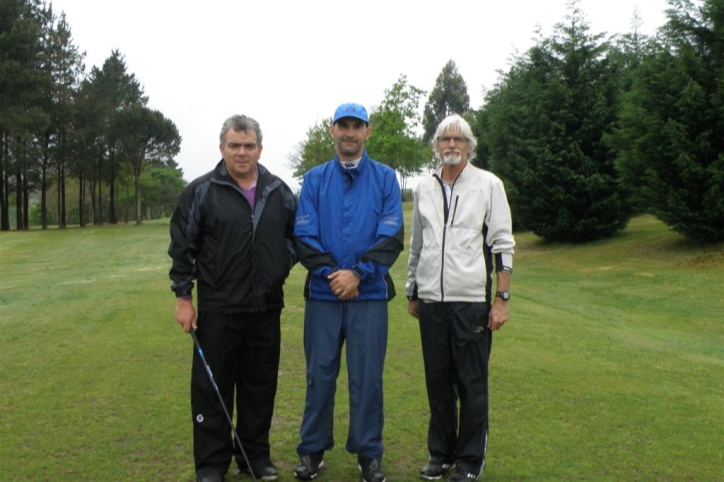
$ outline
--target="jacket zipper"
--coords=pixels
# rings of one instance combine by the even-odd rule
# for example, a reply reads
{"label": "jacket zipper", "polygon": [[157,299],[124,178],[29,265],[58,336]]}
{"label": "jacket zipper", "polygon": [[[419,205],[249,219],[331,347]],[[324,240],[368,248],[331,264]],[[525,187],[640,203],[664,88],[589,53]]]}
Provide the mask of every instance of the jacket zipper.
{"label": "jacket zipper", "polygon": [[[449,209],[447,201],[447,196],[442,179],[436,175],[435,176],[439,183],[442,191],[443,197],[444,219],[441,260],[440,283],[441,302],[444,302],[445,298],[444,281],[445,255],[446,240],[447,234],[449,213]],[[452,227],[456,212],[459,199],[459,195],[455,197],[455,203],[453,211],[453,215],[449,226]],[[451,199],[454,189],[455,184],[457,181],[457,177],[450,188],[450,193]]]}
{"label": "jacket zipper", "polygon": [[[439,182],[443,196],[443,203],[444,223],[442,245],[441,259],[440,282],[441,302],[444,301],[444,277],[445,255],[446,236],[448,216],[449,216],[449,209],[447,201],[447,196],[444,185],[440,177],[435,176]],[[452,195],[452,189],[451,192]]]}

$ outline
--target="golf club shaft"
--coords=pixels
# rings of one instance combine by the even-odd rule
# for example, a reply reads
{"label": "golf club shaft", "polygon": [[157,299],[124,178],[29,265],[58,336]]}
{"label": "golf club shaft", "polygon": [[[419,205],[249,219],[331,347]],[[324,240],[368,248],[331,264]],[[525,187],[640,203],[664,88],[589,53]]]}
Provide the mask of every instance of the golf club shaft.
{"label": "golf club shaft", "polygon": [[244,449],[231,417],[226,407],[222,396],[215,381],[212,371],[206,360],[197,336],[193,327],[189,332],[193,339],[196,349],[205,368],[214,389],[217,395],[224,413],[232,429],[233,434],[239,447],[254,482],[257,482],[255,475]]}

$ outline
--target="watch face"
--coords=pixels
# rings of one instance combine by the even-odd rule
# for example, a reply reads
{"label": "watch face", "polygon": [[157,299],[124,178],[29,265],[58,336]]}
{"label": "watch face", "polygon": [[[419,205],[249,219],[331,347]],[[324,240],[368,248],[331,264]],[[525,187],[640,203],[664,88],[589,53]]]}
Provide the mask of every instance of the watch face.
{"label": "watch face", "polygon": [[497,292],[496,295],[506,301],[508,301],[510,298],[510,293],[507,291],[503,291],[501,292]]}

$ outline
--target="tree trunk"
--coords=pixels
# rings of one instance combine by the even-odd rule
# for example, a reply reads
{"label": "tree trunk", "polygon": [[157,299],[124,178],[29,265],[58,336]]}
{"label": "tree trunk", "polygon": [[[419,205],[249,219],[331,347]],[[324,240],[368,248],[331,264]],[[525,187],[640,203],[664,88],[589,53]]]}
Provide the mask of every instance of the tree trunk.
{"label": "tree trunk", "polygon": [[45,135],[42,165],[41,170],[41,226],[44,231],[48,228],[47,216],[47,191],[48,187],[47,176],[47,168],[49,160],[49,152],[50,132],[46,131]]}
{"label": "tree trunk", "polygon": [[98,163],[98,169],[97,192],[98,198],[97,206],[98,208],[94,224],[99,225],[103,225],[102,212],[102,171],[103,151],[102,146],[100,152]]}
{"label": "tree trunk", "polygon": [[29,229],[29,197],[28,176],[26,171],[23,176],[23,229],[25,230]]}
{"label": "tree trunk", "polygon": [[79,187],[78,192],[78,197],[79,219],[79,227],[85,227],[84,196],[84,191],[85,185],[84,178],[82,170],[78,176]]}
{"label": "tree trunk", "polygon": [[[65,187],[66,189],[65,174],[65,155],[64,153],[65,149],[60,149],[57,158],[58,189],[59,193],[59,201],[58,205],[59,213],[59,227],[63,229],[67,227],[67,217],[66,194]],[[62,147],[65,143],[65,132],[64,128],[60,128],[58,135],[58,145]]]}
{"label": "tree trunk", "polygon": [[20,165],[21,163],[17,161],[16,174],[16,229],[19,231],[23,229],[23,218],[22,214],[23,208],[22,195],[23,197],[22,182],[22,174]]}
{"label": "tree trunk", "polygon": [[59,206],[60,212],[60,225],[63,229],[67,227],[67,218],[66,195],[65,168],[63,159],[59,163],[58,174],[59,180],[60,202]]}
{"label": "tree trunk", "polygon": [[90,193],[91,203],[91,208],[89,212],[89,223],[95,224],[96,210],[96,181],[91,178],[89,180]]}
{"label": "tree trunk", "polygon": [[138,225],[142,224],[141,202],[140,189],[140,168],[137,173],[135,168],[134,170],[135,184],[135,193],[136,215],[136,224]]}
{"label": "tree trunk", "polygon": [[117,224],[117,209],[115,197],[116,197],[115,180],[116,169],[115,168],[115,148],[111,148],[109,151],[110,181],[109,190],[109,224]]}
{"label": "tree trunk", "polygon": [[2,132],[2,136],[0,137],[2,156],[0,159],[0,231],[9,231],[10,227],[8,218],[9,214],[7,174],[5,164],[9,156],[7,137],[6,132]]}
{"label": "tree trunk", "polygon": [[126,202],[124,203],[125,223],[128,224],[129,220],[129,205],[130,193],[128,180],[126,180]]}
{"label": "tree trunk", "polygon": [[58,176],[57,180],[56,199],[57,197],[56,208],[56,212],[55,217],[58,227],[61,228],[63,227],[61,221],[61,213],[60,209],[61,203],[61,187],[60,189],[61,183],[60,176]]}

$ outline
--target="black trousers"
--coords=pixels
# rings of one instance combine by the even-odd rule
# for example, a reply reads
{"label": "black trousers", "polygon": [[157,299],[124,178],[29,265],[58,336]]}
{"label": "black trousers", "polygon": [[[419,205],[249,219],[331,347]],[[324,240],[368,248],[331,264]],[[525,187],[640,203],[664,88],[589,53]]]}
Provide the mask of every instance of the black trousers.
{"label": "black trousers", "polygon": [[[281,339],[280,328],[280,310],[259,314],[199,314],[197,336],[227,409],[233,419],[235,394],[236,398],[236,428],[250,463],[270,456],[269,435],[277,386]],[[233,438],[231,428],[200,357],[194,348],[191,378],[191,401],[193,424],[194,457],[197,475],[202,476],[214,473],[225,474],[228,470],[233,456],[244,466],[243,457]]]}
{"label": "black trousers", "polygon": [[487,327],[489,308],[488,303],[471,303],[457,302],[427,303],[421,300],[419,304],[419,320],[427,390],[430,412],[430,419],[428,431],[428,446],[431,456],[483,468],[487,443],[488,423],[488,373],[489,359],[492,343],[492,331]]}

